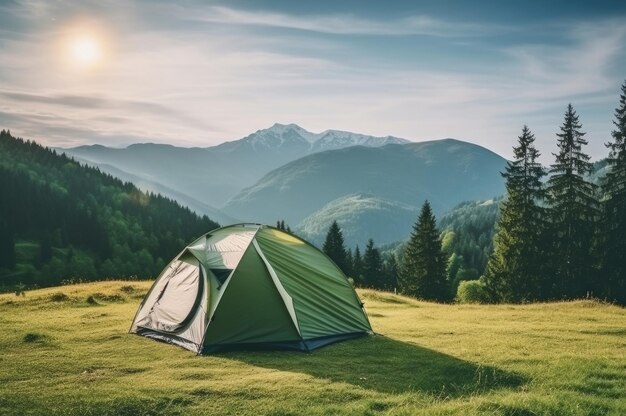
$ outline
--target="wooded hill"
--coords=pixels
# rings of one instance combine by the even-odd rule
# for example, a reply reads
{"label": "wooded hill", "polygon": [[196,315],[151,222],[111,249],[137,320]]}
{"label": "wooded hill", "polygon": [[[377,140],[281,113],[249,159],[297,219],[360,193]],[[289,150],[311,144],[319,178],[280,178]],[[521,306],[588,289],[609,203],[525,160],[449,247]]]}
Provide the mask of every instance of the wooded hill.
{"label": "wooded hill", "polygon": [[219,225],[206,216],[200,217],[170,199],[151,193],[143,193],[132,184],[123,182],[94,168],[85,166],[66,156],[33,142],[13,137],[9,131],[1,130],[0,135],[0,286],[22,284],[46,286],[56,284],[65,279],[89,280],[104,277],[142,277],[155,276],[176,253],[193,238]]}

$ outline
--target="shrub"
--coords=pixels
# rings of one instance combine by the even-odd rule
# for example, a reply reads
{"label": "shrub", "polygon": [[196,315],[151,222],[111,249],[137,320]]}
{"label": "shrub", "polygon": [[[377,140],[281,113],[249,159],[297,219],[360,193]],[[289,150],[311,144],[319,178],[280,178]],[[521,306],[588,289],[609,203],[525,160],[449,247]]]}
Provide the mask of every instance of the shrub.
{"label": "shrub", "polygon": [[62,292],[56,292],[50,296],[50,300],[56,302],[62,302],[70,300],[69,296]]}
{"label": "shrub", "polygon": [[26,286],[20,282],[15,288],[15,295],[19,297],[20,296],[25,297],[25,292]]}
{"label": "shrub", "polygon": [[134,294],[135,290],[136,291],[135,287],[134,287],[130,285],[125,285],[121,287],[120,286],[120,291],[129,294]]}
{"label": "shrub", "polygon": [[49,337],[46,335],[38,333],[28,333],[23,337],[23,341],[26,343],[45,343],[49,341]]}
{"label": "shrub", "polygon": [[487,293],[483,284],[480,280],[468,280],[460,282],[457,290],[457,294],[456,298],[459,303],[487,303],[489,300]]}
{"label": "shrub", "polygon": [[95,300],[106,302],[123,302],[127,301],[125,297],[119,294],[106,294],[98,292],[91,295],[94,299]]}

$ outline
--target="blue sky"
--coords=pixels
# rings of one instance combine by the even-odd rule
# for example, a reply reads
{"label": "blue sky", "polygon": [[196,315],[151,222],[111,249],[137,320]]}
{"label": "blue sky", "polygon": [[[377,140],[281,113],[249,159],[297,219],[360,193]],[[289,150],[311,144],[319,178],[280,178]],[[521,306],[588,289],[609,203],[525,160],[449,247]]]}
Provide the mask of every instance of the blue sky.
{"label": "blue sky", "polygon": [[620,85],[626,77],[626,2],[570,2],[334,1],[301,2],[293,1],[105,1],[0,1],[0,127],[11,129],[15,134],[58,147],[94,143],[121,146],[136,142],[157,142],[188,146],[208,146],[241,137],[277,122],[294,123],[315,132],[331,128],[383,136],[394,135],[416,141],[452,137],[479,143],[507,157],[524,123],[534,131],[546,163],[555,149],[555,135],[569,101],[576,107],[590,142],[589,151],[596,159],[604,156]]}

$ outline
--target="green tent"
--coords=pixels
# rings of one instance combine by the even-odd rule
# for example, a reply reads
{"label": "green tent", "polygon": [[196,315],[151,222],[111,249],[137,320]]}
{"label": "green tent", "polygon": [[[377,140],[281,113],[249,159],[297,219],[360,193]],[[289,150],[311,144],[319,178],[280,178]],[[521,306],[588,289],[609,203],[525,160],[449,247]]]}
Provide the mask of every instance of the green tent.
{"label": "green tent", "polygon": [[308,351],[331,343],[371,333],[371,327],[359,298],[344,274],[325,254],[298,237],[272,227],[255,224],[239,224],[216,229],[201,237],[185,248],[161,273],[139,307],[133,322],[130,332],[183,347],[200,354],[218,351],[246,348],[291,349]]}

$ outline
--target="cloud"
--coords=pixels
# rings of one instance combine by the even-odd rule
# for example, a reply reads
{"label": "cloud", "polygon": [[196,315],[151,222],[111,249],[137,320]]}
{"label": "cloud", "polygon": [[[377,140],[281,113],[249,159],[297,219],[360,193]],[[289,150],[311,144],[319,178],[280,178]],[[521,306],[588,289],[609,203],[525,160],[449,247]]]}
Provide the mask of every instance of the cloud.
{"label": "cloud", "polygon": [[351,15],[322,15],[312,16],[294,15],[261,11],[242,10],[219,6],[212,6],[204,13],[191,18],[213,23],[260,26],[299,30],[329,34],[346,35],[376,35],[387,36],[420,35],[443,37],[478,36],[495,31],[501,31],[505,28],[492,25],[481,25],[462,22],[445,21],[424,15],[416,15],[391,21],[373,20],[361,18]]}
{"label": "cloud", "polygon": [[541,100],[564,100],[576,98],[584,98],[589,95],[606,92],[615,89],[615,77],[612,70],[616,61],[626,53],[626,19],[611,19],[593,24],[577,24],[569,26],[564,32],[564,42],[559,44],[521,45],[504,49],[505,53],[509,55],[514,61],[513,69],[524,84],[520,97]]}
{"label": "cloud", "polygon": [[152,102],[119,99],[115,99],[93,96],[62,94],[53,94],[49,95],[8,91],[0,89],[0,96],[10,100],[26,103],[32,103],[47,104],[55,106],[61,106],[82,109],[116,109],[126,111],[130,111],[147,113],[165,117],[169,117],[205,128],[210,127],[207,122],[190,117],[170,107]]}
{"label": "cloud", "polygon": [[[21,113],[14,111],[5,111],[0,108],[0,128],[11,130],[13,134],[28,139],[36,140],[45,145],[56,147],[72,147],[94,142],[106,143],[110,146],[122,146],[139,142],[155,141],[156,137],[129,133],[133,129],[128,129],[126,133],[110,130],[98,130],[94,124],[82,126],[73,119],[60,116],[56,114]],[[124,121],[119,119],[115,122]]]}

